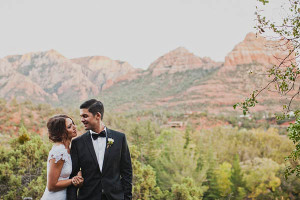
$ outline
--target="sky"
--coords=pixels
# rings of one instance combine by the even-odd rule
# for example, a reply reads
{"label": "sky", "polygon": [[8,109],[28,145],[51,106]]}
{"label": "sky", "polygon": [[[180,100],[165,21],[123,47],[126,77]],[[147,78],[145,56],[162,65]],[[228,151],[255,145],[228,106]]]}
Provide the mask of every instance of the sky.
{"label": "sky", "polygon": [[[146,69],[154,61],[161,56],[178,47],[184,47],[196,55],[202,57],[209,57],[216,61],[224,61],[226,55],[250,32],[255,32],[255,6],[260,3],[255,0],[0,0],[0,58],[10,55],[22,54],[53,49],[68,58],[72,58],[88,56],[106,56],[115,60],[128,61],[133,67]],[[272,0],[272,3],[279,5],[283,0]],[[277,13],[275,9],[269,12]]]}

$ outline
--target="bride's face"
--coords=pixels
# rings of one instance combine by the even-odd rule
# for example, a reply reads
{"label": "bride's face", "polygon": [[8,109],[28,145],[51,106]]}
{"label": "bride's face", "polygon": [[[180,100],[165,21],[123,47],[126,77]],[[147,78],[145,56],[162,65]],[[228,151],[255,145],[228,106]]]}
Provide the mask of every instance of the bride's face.
{"label": "bride's face", "polygon": [[66,129],[68,134],[68,138],[70,139],[77,136],[77,133],[76,126],[73,121],[69,118],[66,118],[65,122],[66,124]]}

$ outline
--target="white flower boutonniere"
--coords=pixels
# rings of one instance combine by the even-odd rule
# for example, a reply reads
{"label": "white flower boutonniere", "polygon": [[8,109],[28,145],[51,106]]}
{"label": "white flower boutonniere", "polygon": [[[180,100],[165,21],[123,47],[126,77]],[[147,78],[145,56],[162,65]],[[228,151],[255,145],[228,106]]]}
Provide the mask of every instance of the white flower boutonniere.
{"label": "white flower boutonniere", "polygon": [[112,146],[114,142],[114,139],[112,138],[108,138],[107,147],[108,148]]}

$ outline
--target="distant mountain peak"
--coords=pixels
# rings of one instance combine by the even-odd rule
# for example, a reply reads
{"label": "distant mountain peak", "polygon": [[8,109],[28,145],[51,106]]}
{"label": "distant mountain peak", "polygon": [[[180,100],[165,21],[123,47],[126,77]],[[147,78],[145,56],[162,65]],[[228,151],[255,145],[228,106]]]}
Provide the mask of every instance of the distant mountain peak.
{"label": "distant mountain peak", "polygon": [[234,69],[234,66],[246,64],[257,63],[261,64],[266,65],[278,64],[281,60],[283,58],[288,54],[290,48],[286,41],[280,40],[269,40],[264,37],[260,35],[256,35],[255,33],[249,32],[245,37],[243,41],[236,45],[232,51],[225,57],[225,62],[224,66],[230,69]]}
{"label": "distant mountain peak", "polygon": [[197,56],[192,53],[185,48],[183,47],[179,47],[167,53],[160,57],[149,66],[149,71],[152,71],[152,75],[155,76],[159,75],[163,73],[174,73],[182,71],[190,70],[191,69],[202,68],[204,69],[209,68],[216,65],[216,63],[210,59],[206,57],[204,59]]}
{"label": "distant mountain peak", "polygon": [[250,32],[245,36],[244,41],[253,41],[257,39],[257,37],[262,37],[252,32]]}
{"label": "distant mountain peak", "polygon": [[45,56],[52,58],[61,58],[59,59],[63,58],[61,59],[66,59],[64,56],[57,51],[53,49],[50,49],[50,50],[43,52]]}
{"label": "distant mountain peak", "polygon": [[72,59],[72,63],[73,62],[80,65],[84,67],[88,67],[90,69],[94,71],[97,70],[106,70],[110,71],[119,70],[122,68],[127,70],[128,71],[133,71],[134,69],[129,63],[125,61],[113,60],[111,58],[104,56],[89,56],[91,57],[86,57],[76,58]]}
{"label": "distant mountain peak", "polygon": [[26,60],[30,60],[34,58],[43,57],[47,57],[55,59],[67,59],[62,54],[57,51],[53,49],[51,49],[47,51],[39,51],[26,53],[22,55],[10,55],[5,57],[5,59],[6,59],[10,62],[20,61],[21,59],[21,62]]}
{"label": "distant mountain peak", "polygon": [[196,56],[184,47],[178,47],[175,49],[170,51],[162,56],[163,57],[178,57],[187,55],[194,56]]}
{"label": "distant mountain peak", "polygon": [[112,85],[122,77],[127,74],[136,71],[136,69],[132,67],[129,63],[125,61],[113,60],[108,57],[104,56],[91,56],[89,57],[75,58],[71,60],[72,62],[77,64],[81,66],[82,68],[82,72],[95,84],[96,84],[100,91],[104,89],[106,89]]}
{"label": "distant mountain peak", "polygon": [[47,58],[47,60],[53,60],[57,61],[61,60],[65,60],[68,59],[61,54],[55,50],[52,49],[47,51],[42,51],[32,52],[21,55],[19,55],[7,56],[6,59],[11,62],[15,62],[17,61],[20,63],[26,63],[31,61],[32,60],[43,58]]}
{"label": "distant mountain peak", "polygon": [[178,47],[170,52],[171,53],[191,53],[184,47],[180,47],[182,46]]}

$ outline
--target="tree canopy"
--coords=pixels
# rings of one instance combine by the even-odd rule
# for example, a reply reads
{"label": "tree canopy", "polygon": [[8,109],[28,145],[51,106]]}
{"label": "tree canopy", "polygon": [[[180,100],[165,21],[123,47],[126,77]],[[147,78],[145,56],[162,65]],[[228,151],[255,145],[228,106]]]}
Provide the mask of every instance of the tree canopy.
{"label": "tree canopy", "polygon": [[[282,119],[289,118],[293,116],[297,119],[296,123],[290,126],[288,130],[288,135],[295,145],[295,148],[287,158],[287,159],[291,159],[294,164],[287,167],[286,172],[286,176],[290,175],[294,173],[298,176],[300,176],[300,166],[298,162],[300,157],[300,127],[299,125],[300,109],[299,105],[293,105],[295,99],[299,98],[300,90],[300,77],[299,79],[300,72],[299,59],[300,37],[300,9],[299,0],[289,0],[283,1],[281,8],[284,14],[280,20],[274,20],[269,18],[271,17],[265,15],[263,8],[267,6],[271,2],[268,0],[258,0],[261,4],[257,6],[256,16],[257,22],[256,29],[258,34],[266,37],[270,36],[283,42],[281,44],[289,47],[281,50],[288,52],[283,58],[277,57],[278,63],[270,66],[266,66],[268,69],[266,74],[266,78],[270,78],[270,81],[264,86],[253,91],[250,97],[246,98],[245,100],[234,105],[234,108],[240,108],[243,112],[245,116],[248,113],[250,108],[255,106],[259,103],[257,98],[259,95],[272,87],[281,95],[286,97],[287,101],[283,102],[279,102],[283,108],[282,113],[277,114],[277,119]],[[278,46],[280,49],[282,46]]]}

